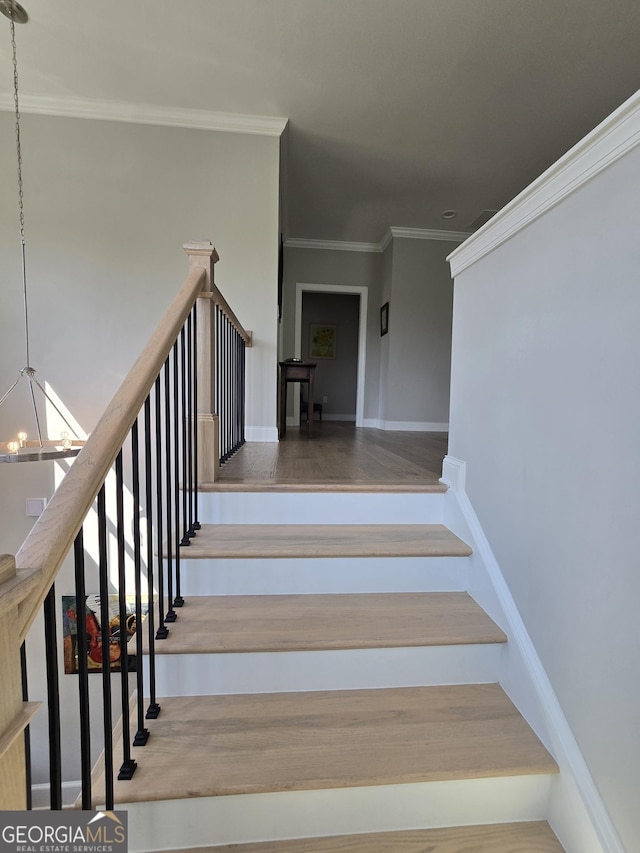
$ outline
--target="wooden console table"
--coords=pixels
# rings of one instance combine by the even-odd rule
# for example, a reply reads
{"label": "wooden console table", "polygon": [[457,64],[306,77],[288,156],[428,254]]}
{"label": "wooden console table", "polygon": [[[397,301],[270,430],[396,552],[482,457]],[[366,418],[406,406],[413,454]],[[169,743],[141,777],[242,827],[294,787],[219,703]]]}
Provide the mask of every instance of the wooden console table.
{"label": "wooden console table", "polygon": [[316,363],[308,363],[284,361],[279,363],[280,371],[280,403],[279,436],[284,437],[286,430],[287,384],[291,382],[308,382],[308,435],[312,438],[313,406],[314,376]]}

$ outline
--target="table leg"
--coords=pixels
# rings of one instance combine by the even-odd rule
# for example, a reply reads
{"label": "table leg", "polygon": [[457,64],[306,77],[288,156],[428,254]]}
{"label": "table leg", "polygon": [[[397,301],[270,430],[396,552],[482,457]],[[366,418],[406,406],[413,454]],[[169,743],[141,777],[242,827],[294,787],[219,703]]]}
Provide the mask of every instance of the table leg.
{"label": "table leg", "polygon": [[308,405],[307,409],[308,413],[308,433],[310,439],[312,436],[313,418],[314,408],[314,371],[312,369],[310,372],[308,384]]}
{"label": "table leg", "polygon": [[279,437],[282,438],[286,435],[286,414],[287,392],[287,384],[284,370],[281,370],[280,389],[280,400]]}

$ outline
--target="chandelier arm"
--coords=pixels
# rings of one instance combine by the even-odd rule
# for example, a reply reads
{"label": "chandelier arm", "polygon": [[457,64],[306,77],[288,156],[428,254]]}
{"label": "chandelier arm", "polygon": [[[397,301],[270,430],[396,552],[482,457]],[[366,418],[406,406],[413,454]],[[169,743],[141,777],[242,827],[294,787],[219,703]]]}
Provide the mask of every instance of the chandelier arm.
{"label": "chandelier arm", "polygon": [[19,383],[22,378],[22,374],[20,374],[18,378],[4,394],[0,400],[0,407]]}
{"label": "chandelier arm", "polygon": [[73,427],[42,385],[34,375],[32,378],[41,392],[70,430],[74,437],[79,440],[79,437]]}
{"label": "chandelier arm", "polygon": [[43,448],[43,444],[42,435],[41,431],[40,424],[33,388],[33,378],[31,374],[28,374],[29,384],[29,389],[32,403],[35,422],[38,435],[39,446]]}

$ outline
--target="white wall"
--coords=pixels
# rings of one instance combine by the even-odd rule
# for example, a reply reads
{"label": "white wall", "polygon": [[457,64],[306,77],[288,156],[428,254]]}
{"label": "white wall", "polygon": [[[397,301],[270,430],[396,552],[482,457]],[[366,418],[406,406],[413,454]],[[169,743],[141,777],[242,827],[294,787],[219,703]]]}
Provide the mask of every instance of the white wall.
{"label": "white wall", "polygon": [[[640,639],[637,610],[640,592],[637,549],[640,413],[638,366],[640,362],[640,293],[637,286],[640,263],[638,184],[640,149],[630,144],[628,154],[561,199],[550,186],[546,211],[485,255],[481,250],[519,218],[517,209],[485,227],[486,236],[454,252],[455,292],[449,454],[467,462],[467,491],[606,806],[628,851],[637,849],[640,827],[637,804],[640,787]],[[588,165],[579,156],[565,183],[572,189],[572,175],[585,175]],[[620,140],[602,133],[598,142],[614,151]],[[637,145],[640,138],[640,117],[637,108],[631,120]],[[538,197],[522,202],[533,212]]]}
{"label": "white wall", "polygon": [[385,275],[385,299],[389,301],[389,333],[384,338],[384,363],[381,375],[381,401],[380,420],[387,429],[445,429],[448,422],[453,284],[446,257],[457,244],[443,241],[394,237],[392,247],[387,248],[386,253],[392,252],[390,289]]}
{"label": "white wall", "polygon": [[[244,326],[254,332],[255,349],[249,356],[249,427],[276,427],[275,380],[277,309],[278,189],[278,138],[90,120],[24,115],[22,125],[32,353],[33,364],[51,382],[86,430],[91,428],[187,275],[187,261],[181,245],[188,240],[211,239],[222,258],[216,268],[216,281]],[[6,386],[23,364],[22,319],[14,159],[5,157],[0,165],[0,260],[3,277],[1,299],[0,385]],[[15,139],[11,114],[0,114],[0,137],[9,151]]]}
{"label": "white wall", "polygon": [[[216,268],[216,282],[243,324],[254,333],[254,347],[248,354],[248,433],[276,437],[276,360],[279,138],[101,121],[22,115],[22,131],[32,364],[63,400],[85,431],[90,431],[187,275],[189,265],[181,246],[186,241],[211,239],[222,257]],[[13,156],[5,156],[0,165],[0,396],[25,364],[15,170]],[[25,497],[51,497],[54,474],[49,464],[0,465],[0,553],[16,553],[34,521],[25,517]],[[0,435],[12,437],[20,426],[33,433],[26,390],[17,388],[13,395],[21,404],[21,413],[6,405],[0,410]],[[78,698],[69,687],[76,677],[62,675],[61,693],[68,730]],[[0,112],[0,134],[6,153],[14,150],[13,116]],[[30,661],[34,684],[41,682],[41,647],[34,643]],[[70,570],[65,569],[57,585],[57,595],[73,594]],[[36,753],[36,781],[43,779],[44,760]],[[77,778],[77,767],[65,768],[65,778]],[[33,728],[43,730],[42,713]]]}

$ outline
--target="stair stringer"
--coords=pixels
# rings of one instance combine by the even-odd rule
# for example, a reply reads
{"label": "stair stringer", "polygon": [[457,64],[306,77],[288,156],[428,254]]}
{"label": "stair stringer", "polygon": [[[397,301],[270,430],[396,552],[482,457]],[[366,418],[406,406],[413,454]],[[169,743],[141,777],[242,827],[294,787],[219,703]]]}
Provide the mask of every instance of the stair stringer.
{"label": "stair stringer", "polygon": [[624,853],[624,849],[524,623],[496,558],[465,490],[465,462],[448,456],[444,460],[442,482],[449,487],[443,502],[443,524],[472,547],[473,553],[469,560],[469,585],[467,591],[509,637],[503,653],[501,686],[557,762],[561,773],[552,781],[547,820],[568,853]]}

